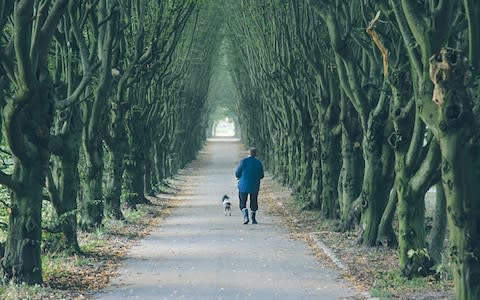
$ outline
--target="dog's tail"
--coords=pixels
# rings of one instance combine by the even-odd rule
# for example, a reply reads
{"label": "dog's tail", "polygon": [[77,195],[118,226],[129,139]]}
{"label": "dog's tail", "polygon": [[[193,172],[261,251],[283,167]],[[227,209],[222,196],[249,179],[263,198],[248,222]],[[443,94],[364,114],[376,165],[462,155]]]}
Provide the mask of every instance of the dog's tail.
{"label": "dog's tail", "polygon": [[224,195],[222,199],[222,203],[225,199],[231,199],[226,195]]}

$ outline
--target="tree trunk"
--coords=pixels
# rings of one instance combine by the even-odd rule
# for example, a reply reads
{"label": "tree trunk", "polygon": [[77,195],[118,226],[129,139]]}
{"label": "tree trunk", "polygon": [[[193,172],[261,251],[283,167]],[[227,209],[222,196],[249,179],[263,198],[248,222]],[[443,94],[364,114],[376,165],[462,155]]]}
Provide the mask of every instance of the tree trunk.
{"label": "tree trunk", "polygon": [[42,282],[42,274],[41,253],[40,249],[41,241],[41,223],[42,191],[44,183],[46,163],[45,157],[32,164],[25,166],[18,160],[15,161],[15,170],[14,177],[22,186],[27,187],[12,193],[11,204],[9,219],[8,234],[5,247],[5,252],[2,262],[2,276],[4,282],[8,282],[33,284]]}
{"label": "tree trunk", "polygon": [[436,191],[436,200],[435,209],[433,217],[432,229],[429,238],[430,242],[428,247],[430,255],[436,264],[442,264],[442,259],[441,254],[445,247],[446,232],[447,222],[447,215],[446,200],[445,195],[442,184],[439,183],[435,185]]}
{"label": "tree trunk", "polygon": [[64,237],[65,237],[67,246],[73,254],[80,252],[77,237],[77,197],[79,184],[79,180],[77,166],[78,161],[74,163],[68,158],[62,157],[53,163],[58,166],[53,168],[52,172],[55,179],[52,178],[53,182],[56,182],[58,197],[58,201],[54,200],[56,196],[50,196],[50,198],[57,214]]}
{"label": "tree trunk", "polygon": [[296,135],[292,131],[292,134],[287,137],[287,147],[286,151],[287,159],[287,165],[286,176],[287,184],[291,186],[296,192],[298,190],[295,190],[298,186],[293,186],[294,182],[293,179],[295,178],[295,174],[297,166],[295,160],[297,156],[295,142],[292,136]]}
{"label": "tree trunk", "polygon": [[125,160],[124,188],[123,196],[125,200],[128,207],[135,209],[137,204],[147,203],[148,199],[145,199],[144,192],[144,176],[143,169],[142,160],[139,156],[141,155],[141,151],[135,152],[131,150],[130,154],[126,155]]}
{"label": "tree trunk", "polygon": [[90,151],[85,151],[86,165],[86,173],[81,183],[83,192],[79,202],[79,225],[81,229],[89,231],[97,227],[101,226],[103,218],[104,199],[102,183],[103,179],[104,164],[103,159],[104,158],[103,149],[101,147],[94,149],[90,148]]}
{"label": "tree trunk", "polygon": [[339,214],[338,191],[338,183],[341,163],[340,150],[340,141],[338,133],[336,133],[333,124],[328,120],[332,117],[330,116],[323,119],[321,126],[321,130],[320,134],[321,138],[321,150],[320,159],[321,163],[322,185],[321,196],[322,202],[322,206],[321,210],[325,217],[332,219],[336,219]]}
{"label": "tree trunk", "polygon": [[[398,199],[399,245],[400,268],[403,275],[409,278],[416,276],[425,276],[431,273],[433,262],[427,250],[425,226],[425,203],[424,196],[435,174],[437,174],[439,159],[437,140],[430,140],[425,146],[425,128],[415,108],[408,84],[408,76],[406,72],[394,70],[390,75],[393,99],[393,108],[392,118],[395,130],[390,136],[388,140],[395,153],[395,185]],[[424,149],[428,149],[427,153]]]}
{"label": "tree trunk", "polygon": [[357,118],[354,115],[355,113],[351,104],[343,94],[341,97],[341,122],[342,126],[341,147],[341,152],[342,164],[339,179],[339,197],[341,226],[345,231],[353,228],[357,224],[352,224],[353,220],[349,217],[354,202],[358,197],[360,193],[363,173],[364,164],[360,139],[361,135]]}
{"label": "tree trunk", "polygon": [[348,230],[353,228],[357,225],[351,222],[355,221],[350,217],[353,204],[360,194],[364,165],[361,150],[360,143],[350,140],[350,138],[342,134],[342,166],[339,178],[339,186],[341,186],[339,194],[340,212],[340,218],[343,230]]}
{"label": "tree trunk", "polygon": [[86,117],[83,139],[86,167],[84,178],[82,181],[83,193],[79,204],[80,211],[79,226],[86,231],[101,226],[103,218],[104,197],[103,192],[103,174],[104,168],[103,141],[107,124],[105,121],[105,113],[110,94],[112,79],[113,42],[116,37],[116,32],[118,28],[119,11],[113,8],[113,4],[105,0],[101,0],[97,11],[99,20],[105,20],[107,21],[98,28],[98,55],[101,62],[101,66],[99,72],[99,82],[95,94],[93,103],[87,106],[85,113]]}
{"label": "tree trunk", "polygon": [[145,170],[144,179],[145,187],[144,194],[154,197],[155,196],[154,185],[153,179],[154,179],[153,173],[151,147],[153,146],[151,142],[146,142],[147,145],[146,145],[144,149],[145,164]]}
{"label": "tree trunk", "polygon": [[154,167],[156,179],[158,183],[161,183],[167,176],[165,168],[166,164],[166,156],[164,148],[163,148],[159,142],[155,141],[154,144]]}
{"label": "tree trunk", "polygon": [[61,146],[58,150],[53,147],[52,153],[56,156],[52,156],[51,163],[51,172],[47,179],[47,185],[49,192],[51,201],[59,218],[62,231],[66,239],[67,246],[73,252],[80,252],[77,237],[77,198],[80,182],[78,167],[79,157],[79,149],[81,142],[81,137],[80,114],[79,107],[74,107],[69,111],[62,112],[66,115],[66,120],[57,119],[56,130],[62,137]]}
{"label": "tree trunk", "polygon": [[480,189],[479,115],[474,106],[468,74],[469,70],[463,53],[448,49],[442,49],[439,55],[431,59],[431,78],[434,84],[433,101],[437,106],[436,114],[438,125],[436,132],[440,144],[442,160],[441,170],[443,187],[446,195],[449,229],[450,256],[452,260],[452,269],[455,285],[455,298],[469,300],[480,299],[480,235],[480,202],[478,198]]}
{"label": "tree trunk", "polygon": [[424,217],[425,211],[425,203],[423,197],[412,191],[412,188],[408,181],[408,177],[401,173],[397,173],[396,182],[397,192],[399,200],[398,207],[399,229],[399,244],[400,268],[403,275],[409,278],[420,275],[424,276],[430,273],[433,264],[426,248],[426,244],[425,221]]}
{"label": "tree trunk", "polygon": [[398,199],[397,190],[395,185],[391,190],[388,203],[381,220],[380,223],[377,238],[377,245],[380,245],[388,247],[396,247],[398,244],[397,238],[394,231],[393,226],[393,221],[397,207]]}
{"label": "tree trunk", "polygon": [[299,166],[298,177],[297,181],[299,185],[299,191],[301,195],[303,201],[307,203],[310,202],[310,197],[312,182],[312,166],[311,161],[312,161],[310,148],[311,150],[313,142],[311,135],[311,124],[312,122],[307,112],[304,112],[303,115],[302,125],[300,128],[300,132],[299,136],[300,138],[299,145],[301,154],[299,158]]}
{"label": "tree trunk", "polygon": [[12,45],[11,50],[2,49],[1,62],[3,75],[11,80],[11,86],[2,86],[2,90],[15,91],[14,97],[1,100],[2,108],[3,142],[8,145],[12,154],[14,166],[12,175],[8,175],[0,171],[0,181],[11,190],[11,206],[9,210],[9,223],[4,256],[1,262],[1,273],[3,282],[38,284],[42,283],[41,242],[41,228],[42,224],[41,213],[43,197],[42,193],[48,166],[49,156],[50,131],[53,119],[54,105],[52,82],[48,66],[48,55],[52,38],[58,23],[65,11],[68,0],[58,0],[50,8],[50,2],[43,3],[41,17],[34,1],[2,1],[0,14],[3,19],[0,23],[2,30],[7,18],[11,25],[9,33],[3,36],[4,45]]}
{"label": "tree trunk", "polygon": [[105,215],[118,220],[123,220],[124,218],[121,208],[122,178],[124,169],[123,163],[126,144],[124,121],[126,105],[125,103],[115,103],[111,111],[110,135],[106,140],[106,145],[109,151],[108,159],[109,159],[106,177],[105,192],[105,205],[104,209]]}
{"label": "tree trunk", "polygon": [[305,208],[314,209],[321,209],[322,203],[322,197],[321,199],[322,191],[322,173],[320,157],[321,149],[320,138],[320,134],[319,129],[317,125],[315,125],[313,133],[313,148],[311,157],[312,163],[312,176],[311,183],[312,181],[311,191],[311,195],[309,203]]}
{"label": "tree trunk", "polygon": [[[54,135],[50,144],[50,149],[52,153],[50,164],[50,171],[47,180],[47,188],[51,202],[56,212],[60,222],[60,226],[65,238],[67,246],[71,253],[80,252],[77,237],[77,201],[80,184],[80,177],[78,168],[79,158],[79,149],[81,145],[82,135],[82,125],[80,106],[76,103],[57,112],[54,123]],[[59,97],[65,98],[73,93],[74,84],[78,79],[74,73],[78,62],[70,57],[63,57],[64,63],[67,67],[66,74],[67,88],[64,93],[57,92]],[[56,82],[60,82],[61,63],[58,62],[56,73]]]}
{"label": "tree trunk", "polygon": [[42,282],[41,246],[41,214],[43,197],[42,193],[45,181],[46,171],[48,167],[49,153],[48,149],[50,128],[52,123],[52,103],[48,96],[50,91],[44,82],[37,82],[40,86],[38,90],[23,91],[19,90],[14,99],[9,99],[8,103],[3,112],[4,132],[14,156],[14,170],[11,176],[10,187],[12,191],[11,196],[11,207],[9,213],[9,223],[4,256],[1,263],[1,269],[3,281],[8,282],[33,284]]}
{"label": "tree trunk", "polygon": [[361,241],[363,245],[371,246],[375,246],[377,240],[378,228],[385,208],[387,203],[389,187],[387,187],[389,184],[384,176],[383,171],[382,151],[383,145],[383,127],[380,122],[370,119],[367,131],[363,143],[364,156],[365,166],[363,178],[362,190],[360,195],[362,211],[361,220],[361,224],[362,236]]}
{"label": "tree trunk", "polygon": [[339,123],[340,117],[339,105],[340,93],[335,87],[338,83],[338,79],[333,72],[330,72],[326,66],[324,69],[318,72],[316,76],[316,86],[319,99],[315,104],[318,117],[317,120],[319,124],[320,152],[320,156],[322,180],[322,192],[321,196],[322,202],[322,212],[325,217],[333,219],[337,218],[339,214],[338,191],[338,186],[341,164],[340,131],[341,127]]}
{"label": "tree trunk", "polygon": [[119,220],[123,220],[124,218],[121,208],[121,194],[122,190],[123,158],[124,157],[123,150],[116,149],[120,147],[117,143],[117,148],[111,148],[108,157],[109,161],[107,171],[105,187],[105,204],[104,210],[105,216],[115,219]]}
{"label": "tree trunk", "polygon": [[125,158],[124,189],[123,195],[128,206],[135,209],[137,204],[142,204],[150,202],[144,196],[145,185],[144,182],[144,166],[145,162],[144,153],[144,139],[145,139],[143,127],[140,121],[139,122],[141,113],[136,107],[132,107],[127,116],[127,131],[129,152]]}
{"label": "tree trunk", "polygon": [[382,193],[382,189],[378,185],[384,184],[379,179],[382,174],[381,169],[381,165],[376,161],[378,158],[369,157],[365,161],[365,169],[361,195],[361,205],[362,209],[361,220],[361,228],[362,232],[361,243],[368,246],[375,246],[378,231],[378,227],[380,223],[386,203],[384,195]]}

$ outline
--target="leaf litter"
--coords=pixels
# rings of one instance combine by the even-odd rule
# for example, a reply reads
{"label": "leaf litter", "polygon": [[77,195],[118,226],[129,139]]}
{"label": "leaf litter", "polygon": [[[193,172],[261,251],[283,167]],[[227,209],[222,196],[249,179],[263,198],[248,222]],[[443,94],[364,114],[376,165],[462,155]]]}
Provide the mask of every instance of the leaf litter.
{"label": "leaf litter", "polygon": [[[319,210],[308,211],[301,208],[301,204],[295,198],[292,190],[281,185],[271,177],[267,177],[262,184],[259,200],[267,204],[270,213],[283,217],[284,224],[290,231],[293,236],[302,240],[309,245],[314,255],[328,267],[339,270],[344,278],[357,289],[358,294],[348,299],[403,299],[407,300],[414,299],[423,300],[444,299],[453,300],[453,281],[447,276],[438,279],[438,274],[410,282],[406,279],[400,276],[398,250],[387,247],[366,247],[358,244],[359,236],[358,231],[338,232],[338,223],[324,218]],[[421,284],[414,284],[420,280]]]}
{"label": "leaf litter", "polygon": [[[262,184],[259,200],[265,204],[270,214],[281,216],[285,226],[287,226],[293,237],[304,241],[310,248],[315,256],[327,267],[339,270],[343,278],[355,287],[359,294],[348,299],[376,299],[371,296],[371,291],[380,288],[380,295],[374,295],[382,299],[453,299],[451,280],[439,279],[431,277],[426,279],[429,284],[418,287],[410,287],[403,285],[390,284],[385,279],[398,271],[398,257],[397,250],[383,247],[371,248],[358,246],[358,232],[337,232],[333,223],[324,219],[319,211],[308,211],[302,210],[289,189],[267,176]],[[59,272],[49,272],[41,286],[29,287],[22,285],[5,286],[0,292],[0,299],[91,299],[94,292],[104,289],[112,277],[116,276],[120,261],[125,255],[130,247],[147,235],[180,203],[182,197],[191,194],[189,187],[193,184],[188,175],[188,169],[177,180],[171,183],[168,190],[160,195],[148,198],[154,205],[142,206],[145,217],[139,217],[127,223],[118,221],[109,224],[109,230],[104,232],[99,243],[82,254],[60,258]],[[91,233],[79,233],[79,242],[81,246],[97,241],[98,237]]]}

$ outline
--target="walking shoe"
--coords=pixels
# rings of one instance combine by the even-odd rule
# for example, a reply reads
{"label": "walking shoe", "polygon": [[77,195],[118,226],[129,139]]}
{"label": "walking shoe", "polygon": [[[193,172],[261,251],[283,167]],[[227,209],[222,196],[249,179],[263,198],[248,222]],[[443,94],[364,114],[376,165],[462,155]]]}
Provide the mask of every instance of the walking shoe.
{"label": "walking shoe", "polygon": [[245,208],[243,209],[242,210],[242,211],[244,222],[243,224],[247,224],[249,223],[248,210],[249,209]]}
{"label": "walking shoe", "polygon": [[252,224],[257,224],[256,217],[256,211],[252,211],[251,214]]}

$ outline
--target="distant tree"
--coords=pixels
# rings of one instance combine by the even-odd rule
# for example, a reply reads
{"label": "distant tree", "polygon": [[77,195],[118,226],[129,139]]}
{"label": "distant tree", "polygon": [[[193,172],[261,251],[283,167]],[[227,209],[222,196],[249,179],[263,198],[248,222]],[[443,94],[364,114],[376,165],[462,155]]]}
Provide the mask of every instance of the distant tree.
{"label": "distant tree", "polygon": [[100,0],[96,14],[92,14],[87,20],[90,20],[95,41],[91,42],[97,45],[97,55],[100,62],[98,74],[98,78],[93,97],[93,101],[83,103],[84,121],[82,145],[85,159],[85,170],[81,179],[81,188],[82,192],[79,202],[79,226],[85,230],[90,230],[101,225],[104,214],[104,191],[103,187],[104,159],[103,141],[106,127],[105,115],[111,95],[112,81],[112,74],[114,51],[114,45],[119,27],[119,4],[117,0],[112,1]]}

